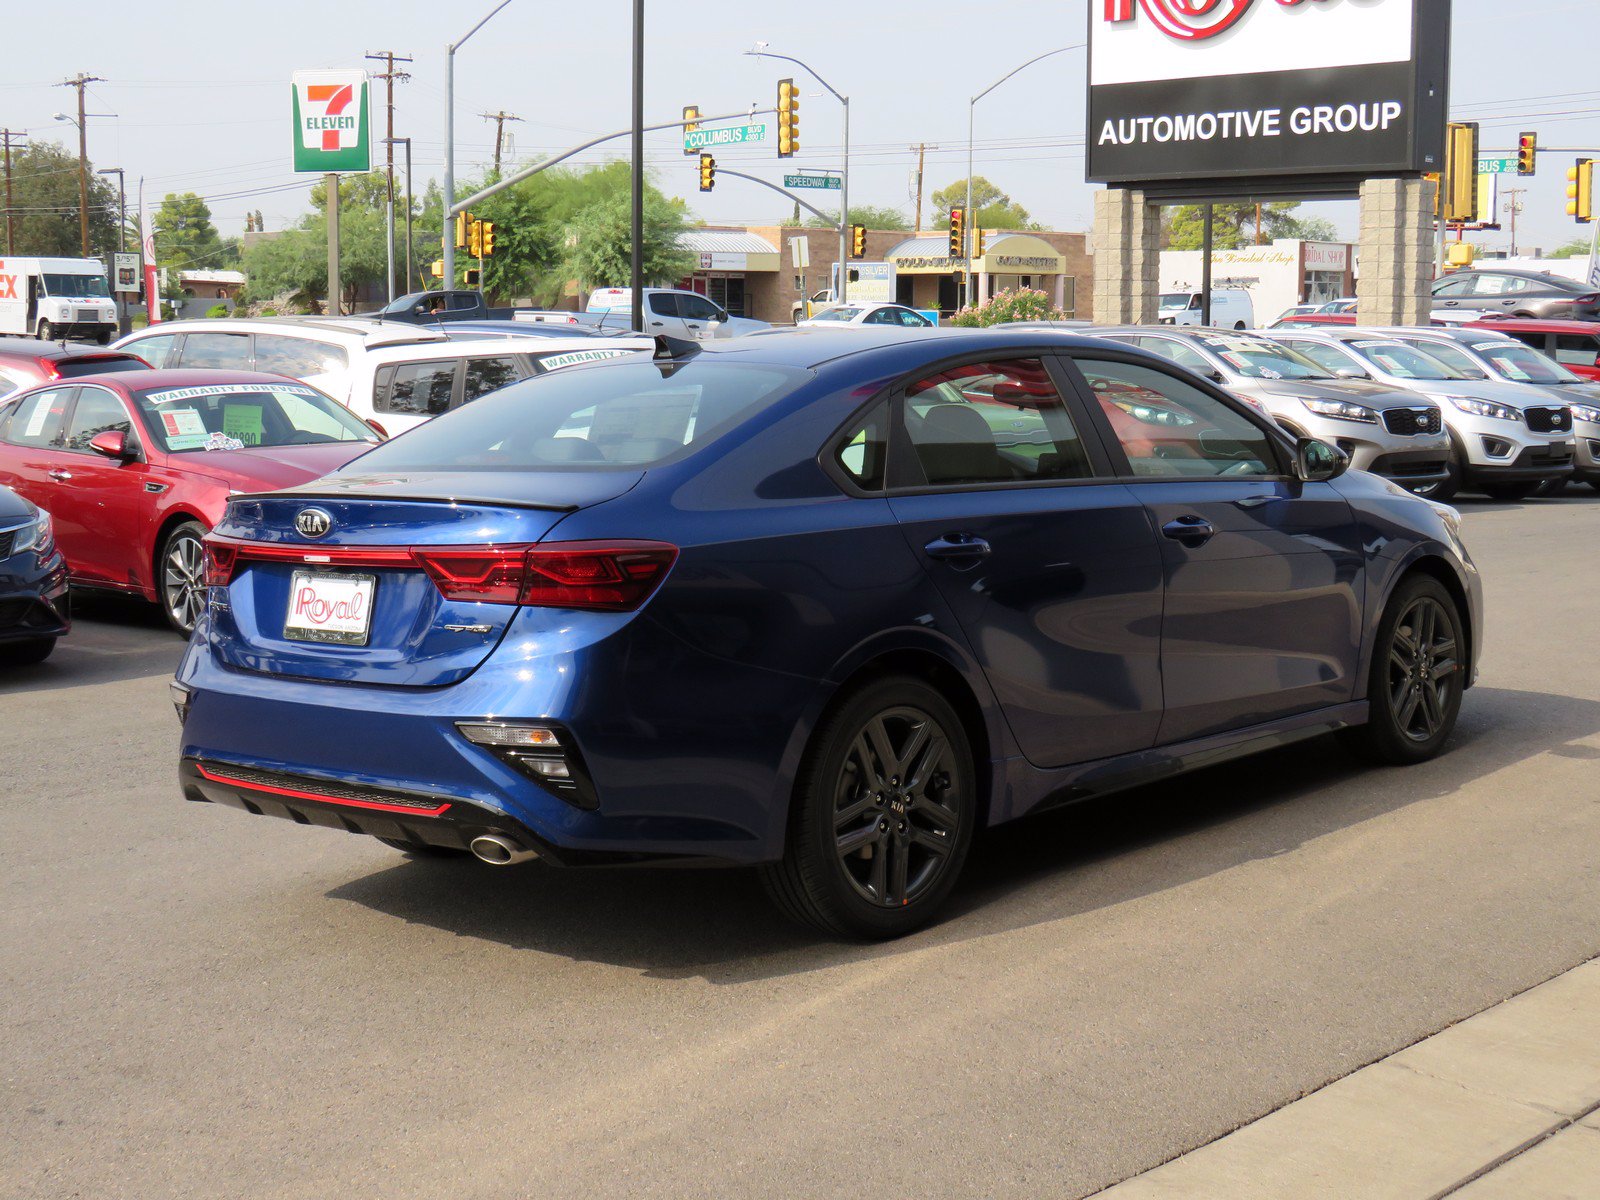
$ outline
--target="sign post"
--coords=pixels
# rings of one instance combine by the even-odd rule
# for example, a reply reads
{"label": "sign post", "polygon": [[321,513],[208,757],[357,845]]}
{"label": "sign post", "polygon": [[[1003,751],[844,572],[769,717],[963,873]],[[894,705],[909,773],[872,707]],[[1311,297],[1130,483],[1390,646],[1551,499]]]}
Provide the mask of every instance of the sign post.
{"label": "sign post", "polygon": [[296,173],[324,175],[328,232],[328,315],[340,313],[339,228],[339,172],[368,172],[371,168],[371,134],[368,77],[363,69],[299,71],[292,77],[293,169]]}

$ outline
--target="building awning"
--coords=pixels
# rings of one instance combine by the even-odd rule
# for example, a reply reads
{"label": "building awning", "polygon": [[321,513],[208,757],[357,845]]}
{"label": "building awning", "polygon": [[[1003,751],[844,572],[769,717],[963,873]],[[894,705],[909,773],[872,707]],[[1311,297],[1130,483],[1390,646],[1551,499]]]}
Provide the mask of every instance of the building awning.
{"label": "building awning", "polygon": [[[1067,273],[1066,259],[1061,253],[1042,239],[1025,233],[987,232],[986,255],[971,262],[971,271],[992,274],[1043,275]],[[949,256],[948,234],[908,237],[888,252],[885,259],[894,264],[897,274],[947,274],[967,268],[963,260]]]}
{"label": "building awning", "polygon": [[729,271],[777,271],[779,267],[779,249],[764,238],[746,231],[712,230],[694,229],[685,232],[678,237],[678,246],[699,256],[698,270]]}

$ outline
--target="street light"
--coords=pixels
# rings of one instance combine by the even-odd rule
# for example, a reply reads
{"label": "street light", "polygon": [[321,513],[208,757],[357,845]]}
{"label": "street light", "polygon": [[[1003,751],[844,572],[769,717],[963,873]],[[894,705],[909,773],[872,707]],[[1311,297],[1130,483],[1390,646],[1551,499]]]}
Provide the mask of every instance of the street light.
{"label": "street light", "polygon": [[[122,252],[126,252],[126,223],[125,174],[123,168],[112,168],[98,169],[96,173],[101,176],[114,175],[118,176],[119,208],[118,250]],[[131,321],[127,302],[124,298],[117,306],[119,329],[119,336],[126,336],[131,330]],[[129,293],[118,292],[124,297]],[[113,280],[117,276],[113,270]]]}
{"label": "street light", "polygon": [[[972,97],[969,102],[968,166],[966,197],[966,219],[968,229],[976,228],[976,215],[972,211],[972,189],[975,107],[978,101],[1015,75],[1035,63],[1058,54],[1084,47],[1085,43],[1077,43],[1042,53],[1021,64]],[[964,291],[964,301],[970,307],[973,296],[973,282],[971,269],[966,272],[966,283]]]}
{"label": "street light", "polygon": [[808,64],[794,57],[770,52],[766,43],[759,42],[751,49],[742,53],[746,56],[768,57],[793,63],[805,71],[840,102],[843,108],[843,159],[841,177],[841,209],[839,229],[838,277],[835,301],[841,304],[847,300],[848,273],[848,236],[849,218],[848,207],[849,187],[850,99],[836,90]]}
{"label": "street light", "polygon": [[455,243],[450,233],[452,212],[455,203],[454,178],[455,149],[454,142],[454,58],[457,51],[488,21],[512,1],[501,0],[498,4],[482,18],[460,39],[446,48],[446,158],[444,170],[443,199],[444,226],[442,256],[445,282],[443,286],[448,289],[454,286]]}

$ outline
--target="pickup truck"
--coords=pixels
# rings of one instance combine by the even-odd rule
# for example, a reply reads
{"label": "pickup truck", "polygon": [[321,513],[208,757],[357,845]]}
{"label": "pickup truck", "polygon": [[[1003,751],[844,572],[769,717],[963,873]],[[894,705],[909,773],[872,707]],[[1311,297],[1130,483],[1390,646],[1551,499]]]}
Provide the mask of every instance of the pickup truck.
{"label": "pickup truck", "polygon": [[499,317],[510,318],[514,309],[490,309],[480,292],[465,289],[417,292],[400,297],[387,306],[373,313],[362,314],[379,320],[431,325],[460,321],[476,321]]}
{"label": "pickup truck", "polygon": [[[644,334],[664,335],[686,340],[707,340],[728,338],[772,328],[765,322],[733,316],[720,306],[698,293],[681,289],[645,288]],[[591,327],[608,332],[627,331],[631,328],[632,292],[627,288],[603,288],[592,292],[585,313],[518,310],[515,320]]]}

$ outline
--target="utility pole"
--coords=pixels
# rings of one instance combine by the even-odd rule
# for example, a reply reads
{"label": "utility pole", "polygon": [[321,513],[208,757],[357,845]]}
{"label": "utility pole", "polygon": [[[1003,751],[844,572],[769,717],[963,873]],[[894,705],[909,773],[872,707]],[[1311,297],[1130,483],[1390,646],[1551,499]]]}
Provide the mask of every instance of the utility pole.
{"label": "utility pole", "polygon": [[507,113],[502,110],[493,114],[487,113],[479,114],[483,119],[495,121],[496,125],[495,146],[493,163],[494,171],[498,175],[501,169],[503,136],[504,125],[508,121],[522,121],[523,119],[516,115]]}
{"label": "utility pole", "polygon": [[89,232],[86,130],[85,89],[90,83],[105,81],[100,77],[93,77],[80,72],[77,76],[56,85],[74,87],[77,93],[77,124],[79,132],[79,175],[81,254],[86,259],[90,254]]}
{"label": "utility pole", "polygon": [[8,256],[14,254],[14,215],[12,209],[12,165],[11,154],[13,138],[24,139],[25,134],[5,128],[0,130],[0,140],[3,140],[4,152],[4,180],[5,198],[6,252]]}
{"label": "utility pole", "polygon": [[395,69],[397,62],[410,63],[413,59],[391,51],[369,52],[364,58],[385,62],[385,71],[374,78],[384,79],[386,86],[386,198],[387,298],[389,304],[395,300],[395,230],[393,213],[395,192],[394,156],[394,85],[396,81],[404,81],[410,78],[409,73]]}
{"label": "utility pole", "polygon": [[919,231],[923,228],[922,222],[924,183],[924,168],[925,152],[930,149],[938,151],[939,146],[922,143],[909,148],[916,151],[918,155],[916,173],[916,207],[914,217],[914,232]]}
{"label": "utility pole", "polygon": [[1519,202],[1518,198],[1529,190],[1525,188],[1508,188],[1506,192],[1506,201],[1503,208],[1510,216],[1510,243],[1509,254],[1514,257],[1517,252],[1516,227],[1517,217],[1523,209],[1523,205]]}

